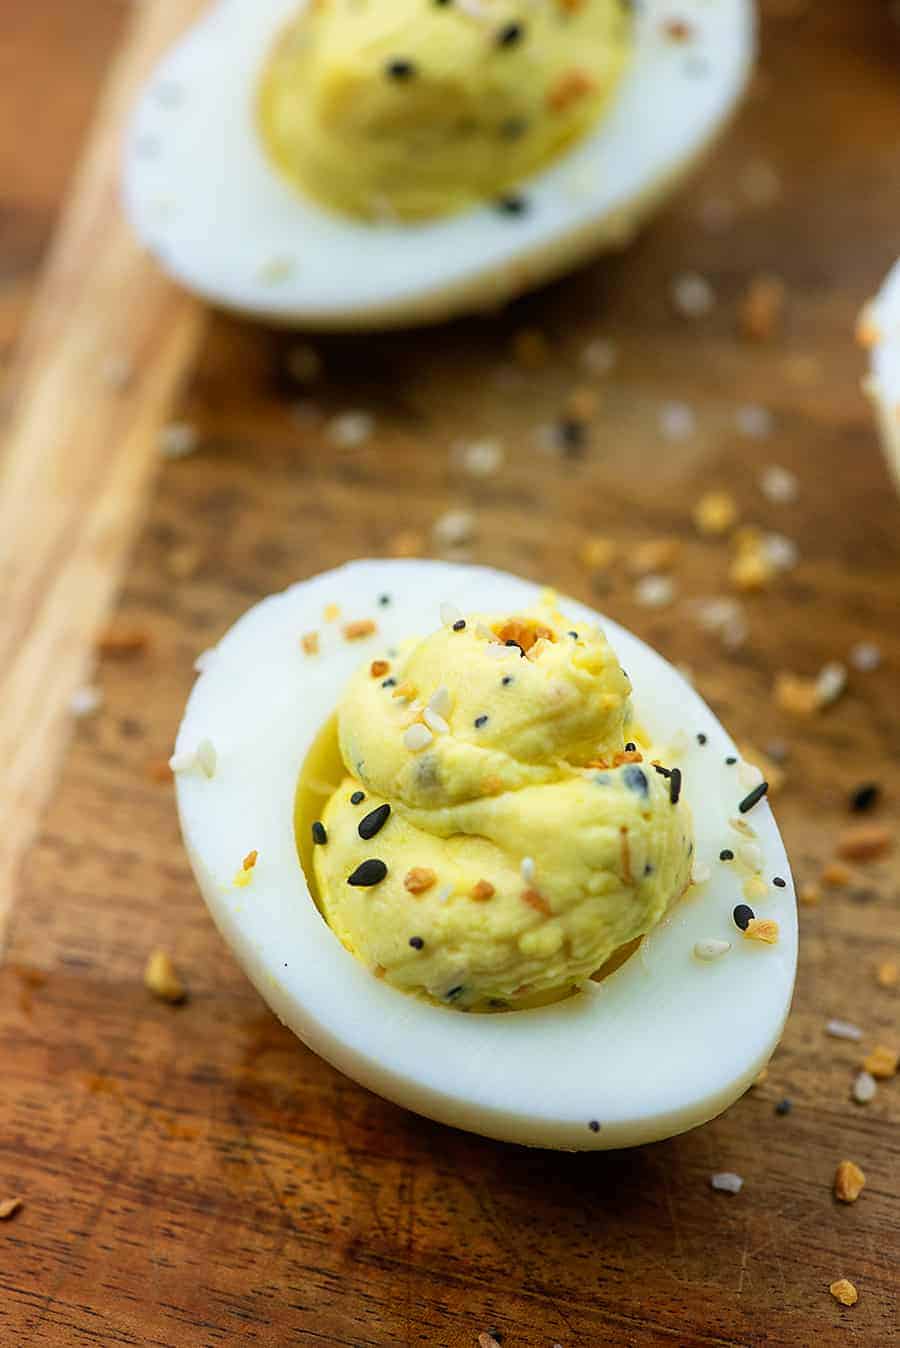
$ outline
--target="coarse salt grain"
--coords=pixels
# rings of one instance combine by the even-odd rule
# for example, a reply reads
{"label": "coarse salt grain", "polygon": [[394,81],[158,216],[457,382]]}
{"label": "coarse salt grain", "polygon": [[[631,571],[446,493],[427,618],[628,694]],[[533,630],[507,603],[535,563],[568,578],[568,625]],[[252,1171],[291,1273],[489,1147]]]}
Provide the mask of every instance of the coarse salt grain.
{"label": "coarse salt grain", "polygon": [[731,943],[727,941],[713,938],[708,938],[695,942],[693,949],[694,957],[703,962],[711,962],[719,958],[732,949]]}
{"label": "coarse salt grain", "polygon": [[440,604],[439,612],[442,625],[450,627],[463,618],[461,611],[452,603],[445,601]]}
{"label": "coarse salt grain", "polygon": [[770,411],[766,408],[757,404],[747,404],[738,408],[735,418],[735,423],[739,433],[748,438],[761,439],[768,437],[772,433],[774,426],[774,420]]}
{"label": "coarse salt grain", "polygon": [[862,1041],[862,1030],[855,1024],[838,1019],[829,1019],[825,1025],[825,1033],[831,1037],[856,1042]]}
{"label": "coarse salt grain", "polygon": [[474,513],[468,510],[450,510],[438,517],[433,526],[433,538],[438,547],[449,548],[461,546],[470,542],[474,536],[476,528],[476,519]]}
{"label": "coarse salt grain", "polygon": [[198,434],[195,427],[185,422],[176,422],[168,425],[163,428],[160,435],[160,451],[166,457],[172,459],[179,459],[188,456],[196,450],[199,442]]}
{"label": "coarse salt grain", "polygon": [[853,668],[860,672],[868,673],[877,670],[881,664],[882,657],[880,648],[876,644],[869,642],[861,642],[856,644],[851,648],[849,658]]}
{"label": "coarse salt grain", "polygon": [[579,359],[582,366],[588,373],[597,376],[604,376],[609,374],[616,365],[618,357],[618,350],[615,342],[609,338],[596,338],[586,344],[581,350]]}
{"label": "coarse salt grain", "polygon": [[692,319],[702,317],[711,312],[715,305],[716,299],[713,287],[707,278],[695,272],[687,272],[675,277],[671,285],[671,298],[674,309],[683,317]]}
{"label": "coarse salt grain", "polygon": [[634,596],[636,602],[647,607],[661,607],[667,605],[673,601],[675,594],[675,585],[669,576],[651,574],[642,578],[635,587]]}
{"label": "coarse salt grain", "polygon": [[851,1096],[854,1102],[861,1104],[868,1104],[873,1100],[877,1092],[877,1084],[875,1079],[868,1071],[860,1071],[855,1078],[851,1090]]}
{"label": "coarse salt grain", "polygon": [[338,448],[349,449],[359,447],[369,439],[374,431],[375,423],[374,416],[364,411],[352,410],[337,415],[329,421],[326,431],[329,440]]}
{"label": "coarse salt grain", "polygon": [[779,465],[770,465],[764,468],[760,476],[760,489],[765,497],[774,504],[789,504],[794,502],[797,498],[799,490],[799,483],[796,475],[789,470]]}
{"label": "coarse salt grain", "polygon": [[416,722],[405,731],[403,738],[404,745],[413,752],[417,752],[428,746],[433,740],[432,732],[426,725]]}
{"label": "coarse salt grain", "polygon": [[103,695],[101,690],[95,686],[86,685],[77,689],[72,693],[69,703],[70,714],[77,719],[88,717],[100,709],[103,703]]}
{"label": "coarse salt grain", "polygon": [[482,440],[460,445],[458,449],[460,461],[465,471],[471,476],[481,478],[489,477],[498,471],[504,462],[505,454],[502,444],[496,440]]}
{"label": "coarse salt grain", "polygon": [[735,1194],[739,1193],[743,1187],[744,1181],[741,1176],[733,1172],[717,1172],[710,1177],[711,1187],[715,1190]]}
{"label": "coarse salt grain", "polygon": [[692,408],[683,402],[672,401],[663,404],[659,412],[658,423],[660,432],[665,439],[673,441],[679,441],[688,439],[694,434],[696,427],[696,419]]}
{"label": "coarse salt grain", "polygon": [[785,571],[793,569],[796,565],[799,557],[799,551],[795,542],[783,535],[776,533],[771,533],[763,536],[760,547],[761,552],[766,562],[779,571]]}
{"label": "coarse salt grain", "polygon": [[847,680],[847,671],[846,666],[839,662],[831,662],[823,667],[816,679],[815,684],[816,692],[820,705],[827,706],[838,700],[846,688]]}

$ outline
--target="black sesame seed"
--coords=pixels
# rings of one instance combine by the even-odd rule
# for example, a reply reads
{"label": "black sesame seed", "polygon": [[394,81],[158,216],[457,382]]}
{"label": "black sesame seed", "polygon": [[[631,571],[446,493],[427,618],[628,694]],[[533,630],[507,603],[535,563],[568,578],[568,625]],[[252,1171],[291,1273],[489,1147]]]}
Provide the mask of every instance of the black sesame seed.
{"label": "black sesame seed", "polygon": [[699,732],[696,737],[698,744],[703,745],[707,744],[707,736],[705,733]]}
{"label": "black sesame seed", "polygon": [[763,781],[749,793],[739,804],[738,809],[741,814],[746,814],[768,793],[768,783]]}
{"label": "black sesame seed", "polygon": [[630,765],[623,771],[623,780],[626,786],[635,793],[644,797],[648,796],[648,781],[646,775],[642,769],[634,765]]}
{"label": "black sesame seed", "polygon": [[403,58],[393,58],[386,63],[385,72],[389,78],[402,81],[411,78],[415,72],[415,68],[412,62]]}
{"label": "black sesame seed", "polygon": [[725,760],[726,765],[733,766],[738,762],[737,758],[733,756],[728,756]]}
{"label": "black sesame seed", "polygon": [[510,47],[516,45],[522,38],[524,34],[524,29],[523,25],[517,22],[510,22],[503,26],[497,33],[497,44],[502,47]]}
{"label": "black sesame seed", "polygon": [[651,863],[646,863],[644,869],[644,875],[648,876],[652,874],[654,869]]}
{"label": "black sesame seed", "polygon": [[506,647],[514,647],[518,649],[520,653],[520,656],[524,657],[525,652],[521,645],[514,640],[510,639],[505,642]]}
{"label": "black sesame seed", "polygon": [[658,764],[654,764],[655,771],[665,778],[671,778],[671,771],[663,766]]}
{"label": "black sesame seed", "polygon": [[590,1120],[588,1124],[589,1129],[594,1133],[599,1133],[601,1126],[598,1120]]}
{"label": "black sesame seed", "polygon": [[488,721],[488,714],[482,714],[475,718],[474,722],[475,728],[482,728]]}
{"label": "black sesame seed", "polygon": [[465,629],[466,625],[466,621],[464,618],[460,618],[452,624],[452,631],[459,632]]}
{"label": "black sesame seed", "polygon": [[672,768],[669,780],[670,794],[670,800],[673,805],[677,804],[680,797],[682,782],[682,774],[679,768]]}
{"label": "black sesame seed", "polygon": [[566,634],[570,637],[575,640],[577,640],[579,635],[577,631],[571,630]]}
{"label": "black sesame seed", "polygon": [[520,217],[527,213],[529,206],[528,200],[522,196],[514,194],[506,194],[497,199],[496,204],[497,210],[506,215]]}
{"label": "black sesame seed", "polygon": [[328,838],[325,826],[319,821],[315,821],[312,825],[312,839],[315,844],[323,845],[327,843]]}
{"label": "black sesame seed", "polygon": [[397,680],[393,676],[389,676],[389,677],[382,681],[381,688],[387,688],[396,686]]}
{"label": "black sesame seed", "polygon": [[364,840],[369,840],[379,832],[386,822],[391,812],[391,805],[385,802],[365,815],[358,825],[359,836]]}
{"label": "black sesame seed", "polygon": [[457,997],[463,992],[463,985],[459,985],[452,988],[446,993],[446,998],[451,999]]}
{"label": "black sesame seed", "polygon": [[624,745],[625,752],[636,752],[636,743],[629,741]]}
{"label": "black sesame seed", "polygon": [[508,686],[514,681],[513,676],[509,675],[504,675],[501,682],[503,686]]}
{"label": "black sesame seed", "polygon": [[420,950],[424,947],[424,941],[422,937],[414,936],[409,939],[409,944],[413,949]]}
{"label": "black sesame seed", "polygon": [[385,607],[389,605],[391,601],[391,597],[388,593],[384,593],[379,596],[378,600],[379,606]]}
{"label": "black sesame seed", "polygon": [[866,783],[856,788],[850,796],[850,810],[855,813],[863,813],[872,809],[877,803],[881,793],[879,785],[875,783]]}
{"label": "black sesame seed", "polygon": [[353,792],[350,798],[350,804],[357,805],[363,802],[365,798],[365,793],[358,790]]}
{"label": "black sesame seed", "polygon": [[753,910],[749,905],[743,903],[735,906],[732,916],[735,924],[741,931],[746,931],[751,921],[755,918],[755,914]]}
{"label": "black sesame seed", "polygon": [[782,888],[782,889],[786,887],[786,883],[785,879],[779,876],[773,877],[773,885],[778,888]]}
{"label": "black sesame seed", "polygon": [[381,859],[369,859],[362,862],[348,877],[347,884],[357,887],[371,887],[381,882],[387,874],[387,866]]}
{"label": "black sesame seed", "polygon": [[508,140],[515,140],[523,136],[528,131],[528,124],[525,119],[518,117],[511,117],[502,122],[499,129],[501,138]]}
{"label": "black sesame seed", "polygon": [[719,860],[725,862],[730,861],[734,859],[734,852],[730,849],[723,849],[719,854]]}
{"label": "black sesame seed", "polygon": [[775,1105],[775,1113],[779,1116],[786,1116],[792,1111],[792,1101],[788,1098],[784,1098]]}

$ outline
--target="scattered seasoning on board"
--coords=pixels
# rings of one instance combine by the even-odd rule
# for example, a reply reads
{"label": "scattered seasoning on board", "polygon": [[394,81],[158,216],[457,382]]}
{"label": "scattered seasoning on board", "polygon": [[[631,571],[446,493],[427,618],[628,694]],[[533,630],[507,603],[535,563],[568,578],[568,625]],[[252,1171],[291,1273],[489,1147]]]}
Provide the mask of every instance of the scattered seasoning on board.
{"label": "scattered seasoning on board", "polygon": [[850,796],[849,807],[852,813],[864,813],[870,811],[879,801],[881,789],[877,783],[865,783],[855,788]]}
{"label": "scattered seasoning on board", "polygon": [[187,995],[185,986],[179,977],[169,954],[164,949],[157,949],[149,955],[144,972],[144,982],[147,989],[157,999],[173,1004],[183,1002]]}
{"label": "scattered seasoning on board", "polygon": [[783,1117],[789,1115],[792,1109],[792,1101],[786,1097],[776,1103],[774,1111],[777,1116]]}
{"label": "scattered seasoning on board", "polygon": [[718,1191],[737,1195],[743,1187],[744,1181],[741,1176],[733,1172],[717,1172],[710,1177],[711,1188]]}
{"label": "scattered seasoning on board", "polygon": [[832,1296],[841,1304],[848,1307],[856,1304],[859,1298],[858,1292],[854,1284],[844,1277],[830,1284],[829,1290]]}
{"label": "scattered seasoning on board", "polygon": [[23,1207],[24,1201],[20,1195],[0,1200],[0,1221],[6,1221],[13,1217]]}
{"label": "scattered seasoning on board", "polygon": [[877,1080],[887,1080],[896,1075],[900,1064],[900,1052],[889,1046],[879,1044],[863,1059],[862,1068]]}

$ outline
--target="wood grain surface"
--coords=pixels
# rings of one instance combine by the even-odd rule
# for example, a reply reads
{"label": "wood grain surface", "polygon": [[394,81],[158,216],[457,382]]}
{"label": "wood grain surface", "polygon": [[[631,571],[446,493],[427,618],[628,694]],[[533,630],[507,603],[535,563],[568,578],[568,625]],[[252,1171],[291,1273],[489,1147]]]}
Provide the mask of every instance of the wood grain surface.
{"label": "wood grain surface", "polygon": [[[0,1340],[17,1345],[473,1345],[490,1330],[505,1348],[601,1345],[883,1345],[896,1341],[900,1239],[900,1080],[885,1081],[866,1107],[849,1099],[861,1054],[900,1037],[900,988],[879,986],[875,968],[900,954],[897,854],[856,867],[852,882],[802,909],[801,961],[794,1010],[766,1080],[714,1123],[675,1140],[624,1153],[569,1156],[506,1147],[421,1120],[361,1090],[309,1053],[269,1014],[212,929],[181,850],[165,762],[199,653],[259,596],[349,557],[395,551],[401,531],[440,554],[433,527],[451,507],[473,512],[474,533],[465,553],[587,598],[694,671],[697,684],[739,739],[788,751],[777,809],[800,885],[815,880],[851,817],[847,797],[860,782],[880,782],[884,798],[871,818],[897,830],[900,741],[900,514],[858,384],[864,363],[853,343],[854,316],[896,254],[900,192],[897,79],[900,33],[881,0],[770,1],[765,10],[761,75],[736,124],[697,180],[633,248],[497,315],[430,332],[316,342],[325,374],[309,388],[288,376],[292,339],[217,317],[174,416],[197,428],[199,451],[163,467],[121,595],[117,621],[147,638],[128,658],[99,660],[103,708],[78,723],[55,793],[19,877],[0,982],[0,1198],[21,1194],[23,1208],[0,1227]],[[743,598],[749,638],[731,653],[695,622],[692,600],[730,593],[728,542],[697,535],[690,512],[709,485],[732,491],[745,520],[795,541],[800,560],[765,593]],[[16,11],[10,79],[26,107],[37,68],[61,87],[60,108],[86,109],[96,71],[119,31],[120,5],[84,4],[76,49],[37,41],[60,2]],[[53,183],[28,167],[35,152],[7,117],[0,136],[15,244],[5,335],[12,336],[46,227]],[[850,674],[846,695],[819,717],[799,719],[774,705],[776,671],[812,675],[863,640],[879,643],[882,667]],[[643,539],[680,539],[673,602],[654,609],[638,604],[625,561]],[[760,345],[737,335],[736,310],[749,280],[766,271],[785,280],[784,328]],[[536,428],[559,421],[575,388],[589,384],[600,396],[582,453],[550,452]],[[191,994],[179,1008],[151,1000],[141,978],[150,949],[170,950]],[[714,284],[712,313],[689,323],[669,303],[672,278],[696,270]],[[452,451],[458,440],[500,440],[506,460],[491,476],[474,478]],[[375,434],[353,452],[334,447],[328,419],[353,408],[374,414]],[[772,463],[797,474],[797,501],[776,506],[759,489],[760,470]],[[515,333],[536,327],[549,340],[546,361],[524,373],[510,355]],[[842,1158],[862,1166],[868,1183],[855,1205],[836,1203],[831,1182]],[[598,336],[616,340],[619,362],[607,378],[585,375],[580,354]],[[615,539],[623,559],[593,577],[579,558],[589,535]],[[736,429],[737,408],[759,404],[772,411],[772,431],[758,440]],[[697,426],[683,441],[659,432],[667,403],[688,404]],[[712,1192],[708,1177],[725,1169],[745,1177],[740,1195]],[[827,1037],[829,1016],[859,1024],[862,1044]],[[846,1309],[827,1290],[841,1276],[858,1286],[859,1303]],[[75,111],[51,131],[64,143]]]}

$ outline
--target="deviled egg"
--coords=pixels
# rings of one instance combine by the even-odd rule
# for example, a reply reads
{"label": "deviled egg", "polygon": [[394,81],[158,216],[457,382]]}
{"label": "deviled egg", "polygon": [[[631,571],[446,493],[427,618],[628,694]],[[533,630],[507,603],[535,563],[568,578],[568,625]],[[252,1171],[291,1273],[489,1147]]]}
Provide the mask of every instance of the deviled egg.
{"label": "deviled egg", "polygon": [[638,7],[617,0],[326,0],[221,0],[162,61],[141,98],[127,139],[125,201],[138,235],[172,275],[216,304],[287,324],[342,329],[422,322],[496,305],[607,248],[621,246],[682,178],[728,116],[745,84],[753,56],[753,0],[647,0]]}
{"label": "deviled egg", "polygon": [[900,490],[900,261],[891,271],[877,297],[866,306],[861,316],[858,329],[860,340],[870,351],[870,375],[865,385],[875,407],[885,455]]}
{"label": "deviled egg", "polygon": [[797,952],[795,907],[788,865],[758,771],[743,761],[707,706],[675,670],[634,636],[579,604],[498,571],[437,562],[372,560],[320,575],[255,605],[203,659],[172,757],[183,834],[196,877],[215,922],[267,1003],[306,1044],[363,1085],[430,1118],[504,1140],[569,1149],[622,1147],[675,1134],[717,1115],[750,1085],[776,1046],[789,1007]]}

